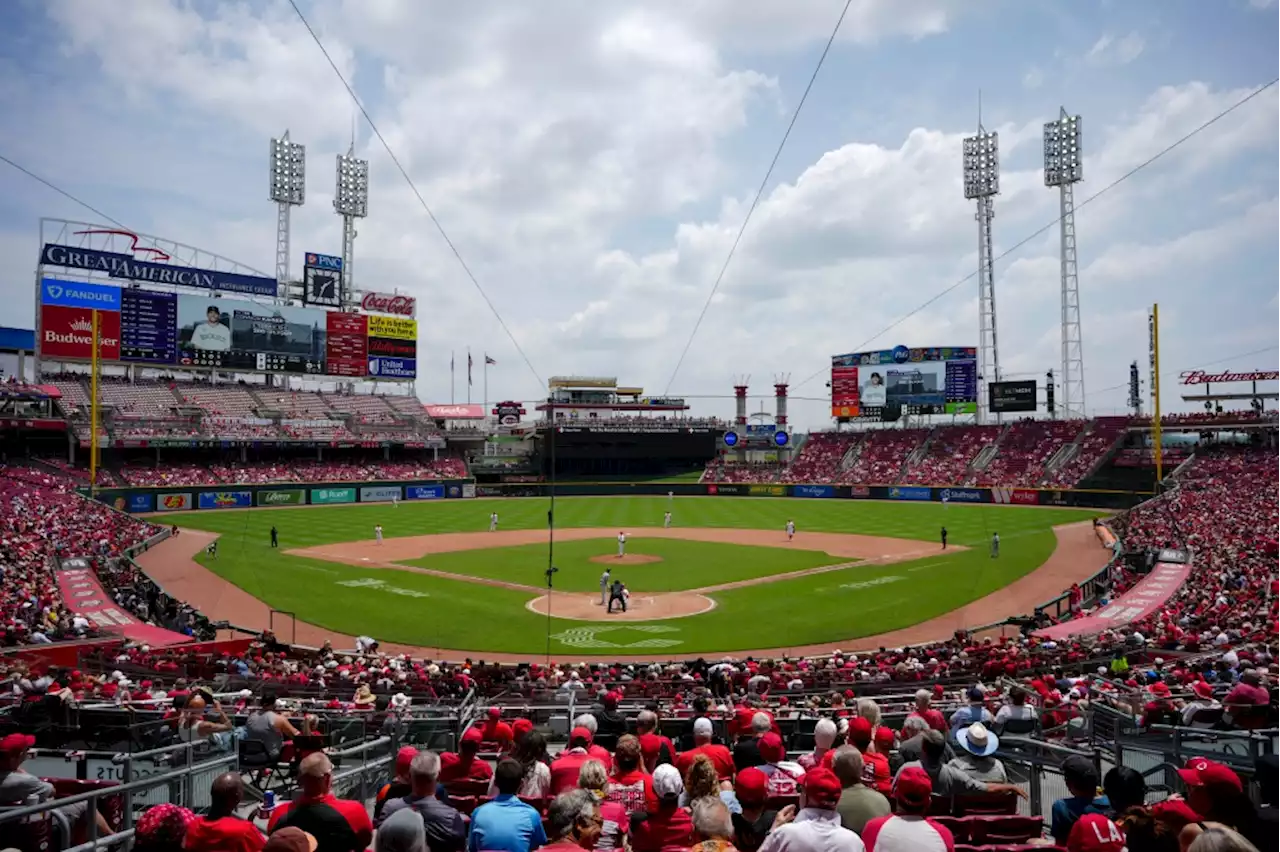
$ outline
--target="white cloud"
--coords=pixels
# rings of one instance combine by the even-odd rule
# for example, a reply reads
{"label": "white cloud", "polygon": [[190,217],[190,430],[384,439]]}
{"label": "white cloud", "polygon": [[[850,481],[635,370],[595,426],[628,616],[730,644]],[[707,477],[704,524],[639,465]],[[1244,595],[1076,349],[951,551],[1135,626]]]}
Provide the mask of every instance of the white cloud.
{"label": "white cloud", "polygon": [[1032,67],[1025,72],[1022,79],[1023,87],[1028,90],[1034,90],[1039,88],[1043,85],[1045,77],[1044,72],[1038,67]]}
{"label": "white cloud", "polygon": [[[604,374],[661,393],[726,256],[782,127],[842,4],[837,0],[676,4],[421,4],[413,0],[320,0],[307,15],[539,373]],[[51,3],[47,38],[82,70],[44,89],[0,86],[0,105],[13,119],[0,128],[0,146],[137,228],[203,246],[261,268],[273,267],[274,211],[265,198],[265,139],[287,128],[309,147],[308,201],[293,218],[295,251],[338,251],[340,226],[331,209],[333,155],[347,147],[352,108],[342,87],[286,4],[210,6],[156,0],[104,7],[86,0]],[[773,374],[791,372],[798,397],[822,397],[822,366],[831,353],[901,343],[971,344],[977,339],[976,282],[970,279],[887,333],[881,331],[976,268],[974,208],[961,197],[959,151],[969,123],[936,106],[909,123],[900,112],[873,126],[835,124],[848,106],[839,76],[823,81],[833,101],[810,103],[671,390],[691,396],[727,396],[732,375],[751,373],[756,392],[770,396]],[[1144,308],[1158,295],[1173,330],[1194,315],[1208,285],[1243,339],[1275,331],[1270,318],[1240,310],[1268,275],[1274,298],[1274,197],[1277,138],[1277,100],[1263,96],[1077,214],[1088,387],[1115,385],[1145,345]],[[356,149],[371,160],[371,201],[356,244],[356,278],[367,286],[398,287],[419,296],[421,396],[447,399],[449,351],[489,351],[500,363],[489,372],[491,398],[531,399],[544,395],[376,140],[362,127]],[[1077,189],[1078,203],[1245,94],[1235,85],[1185,81],[1119,98],[1104,111],[1085,111],[1086,182]],[[1057,368],[1058,267],[1056,226],[996,265],[1003,363],[1007,375]],[[964,62],[971,44],[948,29],[969,6],[934,0],[855,0],[829,73],[873,60],[885,86],[911,74],[891,56],[898,45],[930,38],[929,47]],[[998,253],[1055,218],[1058,204],[1039,172],[1043,104],[1017,101],[1000,105],[1004,172],[995,225]],[[88,215],[5,171],[0,243],[8,256],[33,256],[32,217]],[[0,296],[30,305],[29,273],[0,277]],[[792,413],[802,427],[822,423],[824,404],[797,398]],[[1179,343],[1171,330],[1168,358],[1204,359],[1194,334]],[[1129,35],[1102,47],[1109,64],[1137,56]],[[1242,256],[1251,260],[1223,286],[1214,277]],[[703,400],[697,410],[728,414],[728,400]],[[1230,334],[1203,345],[1233,352]],[[1044,84],[1030,69],[1027,91]]]}
{"label": "white cloud", "polygon": [[1092,64],[1117,66],[1130,64],[1141,55],[1145,47],[1145,40],[1135,31],[1117,38],[1109,34],[1102,34],[1086,55],[1086,60]]}

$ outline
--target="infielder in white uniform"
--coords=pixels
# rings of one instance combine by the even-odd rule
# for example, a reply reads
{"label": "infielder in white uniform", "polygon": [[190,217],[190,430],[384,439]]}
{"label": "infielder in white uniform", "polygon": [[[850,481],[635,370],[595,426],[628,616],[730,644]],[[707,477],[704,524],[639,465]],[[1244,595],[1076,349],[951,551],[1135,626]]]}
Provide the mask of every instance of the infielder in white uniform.
{"label": "infielder in white uniform", "polygon": [[668,510],[664,515],[664,522],[663,524],[664,528],[670,528],[672,521],[672,513]]}
{"label": "infielder in white uniform", "polygon": [[489,521],[489,531],[492,532],[497,531],[499,520],[497,511],[491,513]]}
{"label": "infielder in white uniform", "polygon": [[609,569],[606,569],[603,573],[600,580],[601,602],[600,600],[601,605],[605,605],[607,602],[608,588],[609,586],[611,573]]}
{"label": "infielder in white uniform", "polygon": [[393,508],[398,508],[399,499],[399,495],[393,495],[392,500]]}
{"label": "infielder in white uniform", "polygon": [[381,545],[383,541],[383,529],[381,525],[375,525],[375,540],[377,544]]}
{"label": "infielder in white uniform", "polygon": [[789,519],[786,523],[785,528],[788,540],[791,541],[795,533],[795,525],[793,521]]}
{"label": "infielder in white uniform", "polygon": [[617,538],[618,548],[617,556],[620,558],[624,556],[627,537],[625,532],[620,531]]}

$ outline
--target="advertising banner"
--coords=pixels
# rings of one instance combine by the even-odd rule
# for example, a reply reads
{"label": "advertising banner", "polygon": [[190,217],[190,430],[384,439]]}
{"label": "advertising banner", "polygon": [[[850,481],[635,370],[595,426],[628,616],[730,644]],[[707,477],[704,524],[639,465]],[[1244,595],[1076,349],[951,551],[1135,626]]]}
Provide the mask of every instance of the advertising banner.
{"label": "advertising banner", "polygon": [[477,496],[475,483],[464,483],[462,486],[462,497],[466,499],[471,499]]}
{"label": "advertising banner", "polygon": [[323,488],[310,490],[310,503],[314,505],[351,503],[356,502],[356,490],[353,486],[343,488]]}
{"label": "advertising banner", "polygon": [[748,494],[747,486],[735,484],[713,484],[707,485],[707,493],[710,495],[723,495],[738,496]]}
{"label": "advertising banner", "polygon": [[83,564],[83,560],[67,560],[62,563],[61,570],[57,571],[57,581],[66,607],[74,614],[83,616],[95,626],[105,631],[122,635],[132,640],[158,646],[172,645],[189,641],[189,636],[144,624],[138,621],[126,610],[118,606],[112,597],[106,593],[93,571]]}
{"label": "advertising banner", "polygon": [[527,413],[526,409],[517,402],[511,401],[506,401],[497,404],[492,410],[491,413],[498,418],[498,422],[502,425],[507,426],[512,426],[517,425],[520,421],[522,416]]}
{"label": "advertising banner", "polygon": [[416,314],[416,298],[410,296],[372,292],[365,292],[361,302],[361,309],[365,311],[402,316],[413,318]]}
{"label": "advertising banner", "polygon": [[427,404],[425,408],[427,416],[434,419],[481,419],[485,417],[483,404],[461,404],[435,405]]}
{"label": "advertising banner", "polygon": [[96,309],[102,311],[121,311],[121,290],[119,286],[67,281],[51,278],[43,278],[41,285],[41,304],[65,307]]}
{"label": "advertising banner", "polygon": [[[93,356],[92,309],[42,305],[39,341],[41,356],[49,359],[68,358],[90,360]],[[98,312],[99,330],[99,358],[112,361],[119,361],[121,351],[121,313],[101,310]]]}
{"label": "advertising banner", "polygon": [[871,496],[871,489],[866,486],[850,486],[848,497],[858,499],[869,499]]}
{"label": "advertising banner", "polygon": [[1039,491],[1031,489],[1000,487],[991,487],[990,492],[992,502],[999,504],[1030,505],[1039,505],[1040,501]]}
{"label": "advertising banner", "polygon": [[492,486],[476,485],[476,497],[501,497],[505,495],[505,490],[496,486]]}
{"label": "advertising banner", "polygon": [[244,370],[322,374],[325,370],[327,323],[324,311],[316,308],[259,304],[241,300],[217,299],[193,295],[179,295],[177,301],[178,341],[181,365]]}
{"label": "advertising banner", "polygon": [[417,320],[398,317],[377,315],[368,315],[368,333],[370,337],[417,341]]}
{"label": "advertising banner", "polygon": [[135,493],[129,495],[125,510],[132,513],[150,512],[154,510],[154,495],[150,493]]}
{"label": "advertising banner", "polygon": [[258,491],[257,496],[257,506],[292,505],[304,505],[306,501],[306,492],[302,489],[289,489],[287,490],[278,490]]}
{"label": "advertising banner", "polygon": [[388,502],[402,497],[402,491],[401,487],[380,486],[378,487],[364,487],[360,488],[359,495],[360,502]]}
{"label": "advertising banner", "polygon": [[1167,562],[1161,561],[1134,586],[1107,605],[1092,614],[1035,631],[1034,635],[1056,640],[1078,635],[1094,635],[1104,630],[1119,628],[1148,617],[1165,605],[1186,582],[1191,571],[1191,564],[1184,562]]}
{"label": "advertising banner", "polygon": [[46,243],[42,250],[40,262],[45,265],[107,273],[112,278],[271,297],[276,297],[278,288],[276,279],[237,273],[201,269],[138,260],[130,254],[111,252]]}
{"label": "advertising banner", "polygon": [[156,495],[156,509],[159,511],[171,511],[188,510],[193,508],[192,501],[192,494],[188,492],[186,493],[162,493]]}
{"label": "advertising banner", "polygon": [[944,502],[969,503],[981,503],[986,502],[984,493],[981,489],[965,488],[944,488],[937,489],[938,499]]}
{"label": "advertising banner", "polygon": [[174,364],[177,360],[177,294],[130,289],[125,289],[121,297],[121,351],[120,360],[128,362],[166,364]]}
{"label": "advertising banner", "polygon": [[366,375],[368,354],[367,343],[367,321],[364,315],[332,311],[326,313],[326,351],[327,371],[329,375],[358,377]]}
{"label": "advertising banner", "polygon": [[791,496],[795,497],[816,498],[827,498],[834,497],[836,493],[834,486],[826,485],[797,485],[792,487],[792,492]]}
{"label": "advertising banner", "polygon": [[751,496],[786,496],[786,487],[781,485],[749,485],[747,493]]}
{"label": "advertising banner", "polygon": [[403,358],[416,358],[417,350],[416,341],[387,338],[372,337],[367,339],[367,356]]}
{"label": "advertising banner", "polygon": [[442,485],[432,485],[430,486],[406,486],[405,491],[405,497],[409,500],[417,500],[440,499],[444,498],[445,494],[445,487]]}
{"label": "advertising banner", "polygon": [[909,501],[930,501],[932,497],[932,489],[925,487],[895,486],[888,488],[888,499],[892,500]]}
{"label": "advertising banner", "polygon": [[304,283],[303,294],[305,303],[314,305],[330,307],[340,307],[342,303],[342,258],[307,252],[304,256]]}
{"label": "advertising banner", "polygon": [[198,494],[198,508],[203,510],[210,509],[247,508],[253,506],[252,493],[248,491],[221,491],[217,492],[203,492]]}
{"label": "advertising banner", "polygon": [[994,382],[989,383],[989,407],[992,412],[999,413],[1034,412],[1037,406],[1037,384],[1035,379],[1014,381]]}
{"label": "advertising banner", "polygon": [[368,357],[368,376],[372,378],[416,378],[416,360],[406,358]]}
{"label": "advertising banner", "polygon": [[898,347],[891,349],[832,356],[832,410],[835,417],[879,417],[886,406],[901,406],[923,414],[940,413],[963,414],[976,412],[978,387],[976,362],[977,352],[973,347]]}
{"label": "advertising banner", "polygon": [[461,486],[457,484],[454,484],[447,487],[447,497],[451,499],[460,499],[463,495]]}

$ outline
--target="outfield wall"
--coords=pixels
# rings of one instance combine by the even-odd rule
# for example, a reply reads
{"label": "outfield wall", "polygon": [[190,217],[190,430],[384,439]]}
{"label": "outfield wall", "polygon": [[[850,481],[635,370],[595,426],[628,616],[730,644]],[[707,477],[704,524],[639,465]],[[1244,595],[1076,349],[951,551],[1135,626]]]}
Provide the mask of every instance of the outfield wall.
{"label": "outfield wall", "polygon": [[[542,497],[550,494],[549,483],[478,484],[471,481],[449,481],[280,484],[206,487],[100,489],[96,498],[124,512],[139,513],[300,505],[326,505],[487,497]],[[1142,492],[994,487],[882,486],[661,482],[574,482],[555,485],[556,496],[648,496],[785,497],[807,499],[865,499],[908,502],[1098,508],[1121,511],[1151,497]]]}

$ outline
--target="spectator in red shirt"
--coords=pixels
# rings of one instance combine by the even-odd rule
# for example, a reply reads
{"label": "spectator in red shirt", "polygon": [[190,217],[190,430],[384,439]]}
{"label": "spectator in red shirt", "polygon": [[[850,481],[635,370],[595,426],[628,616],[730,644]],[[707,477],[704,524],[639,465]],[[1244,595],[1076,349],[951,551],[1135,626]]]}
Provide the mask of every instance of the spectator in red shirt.
{"label": "spectator in red shirt", "polygon": [[613,778],[607,787],[607,800],[621,803],[629,815],[655,811],[658,803],[653,790],[652,776],[645,772],[642,763],[642,755],[638,738],[632,735],[624,735],[619,739],[614,757],[615,763],[615,770]]}
{"label": "spectator in red shirt", "polygon": [[487,781],[493,776],[492,768],[485,762],[477,757],[482,738],[481,730],[473,727],[467,729],[462,736],[457,753],[447,752],[441,755],[442,766],[439,779],[441,784],[462,780]]}
{"label": "spectator in red shirt", "polygon": [[300,794],[291,802],[280,804],[274,810],[269,822],[268,833],[287,827],[298,827],[317,838],[316,852],[363,852],[373,839],[373,826],[363,802],[339,799],[331,793],[332,763],[324,753],[314,753],[303,759],[298,769]]}
{"label": "spectator in red shirt", "polygon": [[946,733],[948,729],[945,717],[941,712],[931,706],[932,694],[929,690],[921,689],[914,694],[915,707],[907,717],[917,716],[923,719],[931,729]]}
{"label": "spectator in red shirt", "polygon": [[243,798],[243,787],[241,776],[235,771],[218,776],[213,782],[211,788],[211,805],[208,815],[197,818],[188,825],[183,848],[187,852],[261,852],[267,839],[253,822],[237,817],[235,813]]}
{"label": "spectator in red shirt", "polygon": [[651,710],[643,710],[638,714],[636,722],[636,733],[640,741],[646,771],[652,772],[660,763],[673,763],[678,753],[670,739],[658,733],[659,719],[657,713]]}
{"label": "spectator in red shirt", "polygon": [[589,761],[593,759],[586,749],[591,743],[591,733],[585,727],[576,727],[570,733],[568,748],[561,752],[552,762],[550,768],[550,779],[549,795],[557,796],[578,786],[581,769]]}
{"label": "spectator in red shirt", "polygon": [[711,721],[703,716],[693,722],[694,748],[679,754],[675,762],[682,775],[687,775],[689,769],[698,755],[703,753],[710,759],[721,781],[730,781],[734,774],[734,765],[732,755],[727,747],[713,743],[713,727]]}
{"label": "spectator in red shirt", "polygon": [[684,789],[679,771],[669,763],[657,767],[653,779],[653,789],[657,799],[657,807],[642,816],[638,814],[632,814],[632,848],[634,852],[681,852],[688,849],[694,842],[692,818],[689,810],[679,806],[679,799]]}
{"label": "spectator in red shirt", "polygon": [[873,735],[871,722],[862,716],[854,718],[849,724],[848,733],[849,742],[862,753],[864,760],[863,783],[887,796],[892,794],[892,778],[888,756],[873,749],[871,744]]}
{"label": "spectator in red shirt", "polygon": [[630,826],[630,817],[621,803],[607,800],[608,775],[604,765],[597,760],[589,759],[583,764],[579,774],[578,786],[592,795],[600,806],[600,814],[603,824],[595,848],[599,852],[611,852],[625,847],[629,838]]}

